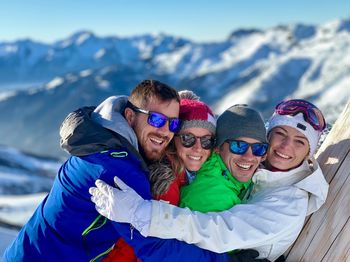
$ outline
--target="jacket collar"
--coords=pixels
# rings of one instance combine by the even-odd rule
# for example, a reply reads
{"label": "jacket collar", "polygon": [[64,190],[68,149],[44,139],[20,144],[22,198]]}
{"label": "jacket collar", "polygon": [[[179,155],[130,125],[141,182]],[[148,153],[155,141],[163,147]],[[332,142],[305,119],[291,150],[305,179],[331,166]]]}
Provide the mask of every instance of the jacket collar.
{"label": "jacket collar", "polygon": [[[63,122],[60,129],[60,141],[61,147],[71,155],[82,156],[110,149],[122,147],[126,147],[131,151],[139,155],[136,135],[125,119],[123,117],[121,113],[123,111],[122,107],[123,103],[126,103],[127,98],[110,97],[97,107],[83,107],[69,114]],[[109,115],[107,108],[111,111]],[[122,109],[121,111],[117,111],[118,109]]]}
{"label": "jacket collar", "polygon": [[308,209],[307,213],[308,215],[314,212],[322,206],[326,199],[328,191],[329,186],[325,179],[323,174],[316,160],[313,158],[303,162],[300,166],[294,169],[288,171],[284,171],[274,172],[264,169],[259,169],[253,177],[252,180],[254,184],[253,192],[261,191],[266,189],[271,191],[273,188],[287,186],[294,186],[305,191],[309,193]]}
{"label": "jacket collar", "polygon": [[126,120],[123,115],[123,114],[128,98],[127,96],[111,96],[104,101],[95,109],[91,115],[91,119],[96,123],[122,136],[131,144],[132,144],[135,149],[138,150],[138,143],[137,138],[135,133]]}

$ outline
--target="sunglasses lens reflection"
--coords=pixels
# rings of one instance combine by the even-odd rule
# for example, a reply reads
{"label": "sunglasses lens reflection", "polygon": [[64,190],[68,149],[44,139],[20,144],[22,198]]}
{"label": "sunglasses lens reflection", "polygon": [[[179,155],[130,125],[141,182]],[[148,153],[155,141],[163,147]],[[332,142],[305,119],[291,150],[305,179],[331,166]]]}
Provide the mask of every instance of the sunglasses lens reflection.
{"label": "sunglasses lens reflection", "polygon": [[213,148],[215,141],[211,135],[202,136],[202,137],[197,137],[192,134],[188,133],[190,134],[183,134],[179,135],[181,139],[181,142],[183,146],[189,148],[195,145],[197,138],[201,139],[200,140],[201,147],[206,150]]}
{"label": "sunglasses lens reflection", "polygon": [[231,152],[231,153],[236,154],[242,155],[246,153],[250,146],[252,149],[253,156],[254,155],[260,157],[265,155],[267,153],[268,145],[269,144],[263,143],[248,143],[244,141],[236,140],[233,140],[229,141],[229,148]]}

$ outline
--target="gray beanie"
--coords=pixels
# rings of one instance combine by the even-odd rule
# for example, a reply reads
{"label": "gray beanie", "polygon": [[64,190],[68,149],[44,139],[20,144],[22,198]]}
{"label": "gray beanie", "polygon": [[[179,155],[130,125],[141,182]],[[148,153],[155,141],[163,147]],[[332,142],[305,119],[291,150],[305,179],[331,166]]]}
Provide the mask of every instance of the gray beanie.
{"label": "gray beanie", "polygon": [[236,139],[240,137],[247,137],[255,139],[261,142],[267,143],[266,133],[266,129],[262,118],[259,112],[245,105],[234,105],[229,108],[222,113],[217,120],[216,139],[217,137],[217,146],[221,146],[226,140],[231,139]]}

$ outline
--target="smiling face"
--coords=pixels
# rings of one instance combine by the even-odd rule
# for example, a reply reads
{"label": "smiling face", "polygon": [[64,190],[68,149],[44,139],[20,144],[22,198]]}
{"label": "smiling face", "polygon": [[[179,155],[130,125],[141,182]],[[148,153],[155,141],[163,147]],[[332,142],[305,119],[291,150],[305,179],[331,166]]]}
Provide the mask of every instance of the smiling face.
{"label": "smiling face", "polygon": [[[190,171],[198,171],[202,165],[207,159],[212,151],[210,150],[206,150],[201,147],[200,140],[197,138],[195,143],[192,147],[188,148],[184,147],[181,142],[181,138],[178,136],[174,137],[176,150],[178,155],[183,162],[186,169]],[[192,134],[197,137],[202,137],[202,136],[213,135],[208,129],[196,127],[192,127],[181,131],[179,134]]]}
{"label": "smiling face", "polygon": [[309,151],[309,144],[307,138],[301,132],[294,128],[287,126],[279,126],[272,129],[269,135],[269,141],[270,145],[269,149],[267,153],[267,168],[270,169],[275,168],[281,170],[288,170],[296,167],[300,165],[307,156]]}
{"label": "smiling face", "polygon": [[[163,126],[159,128],[154,127],[148,124],[148,115],[146,114],[134,112],[129,108],[125,108],[125,117],[135,132],[139,143],[144,153],[144,157],[151,161],[159,160],[164,153],[165,149],[175,134],[169,131],[169,121]],[[142,109],[161,113],[170,118],[174,118],[178,117],[179,111],[179,103],[175,99],[167,101],[162,101],[156,98],[152,98]]]}
{"label": "smiling face", "polygon": [[[229,149],[229,143],[225,142],[220,147],[219,152],[222,159],[228,169],[234,178],[241,182],[245,182],[249,181],[258,167],[260,163],[265,157],[260,157],[253,155],[251,147],[242,155],[236,154],[231,153]],[[262,142],[255,139],[245,137],[240,137],[236,140],[241,140],[250,143],[259,143]]]}

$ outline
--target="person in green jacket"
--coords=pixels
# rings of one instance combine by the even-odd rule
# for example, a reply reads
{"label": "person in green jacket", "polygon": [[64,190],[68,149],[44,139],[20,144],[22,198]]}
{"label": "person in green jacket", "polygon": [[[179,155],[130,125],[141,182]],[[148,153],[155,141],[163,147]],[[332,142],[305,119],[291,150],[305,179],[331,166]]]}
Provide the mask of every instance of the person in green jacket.
{"label": "person in green jacket", "polygon": [[216,138],[217,140],[215,149],[209,158],[201,167],[192,183],[186,186],[181,186],[180,207],[187,207],[194,211],[207,212],[214,212],[226,210],[239,203],[251,184],[251,178],[258,167],[260,162],[264,160],[268,147],[266,135],[266,129],[261,115],[255,110],[245,105],[236,105],[229,108],[220,115],[217,121]]}

